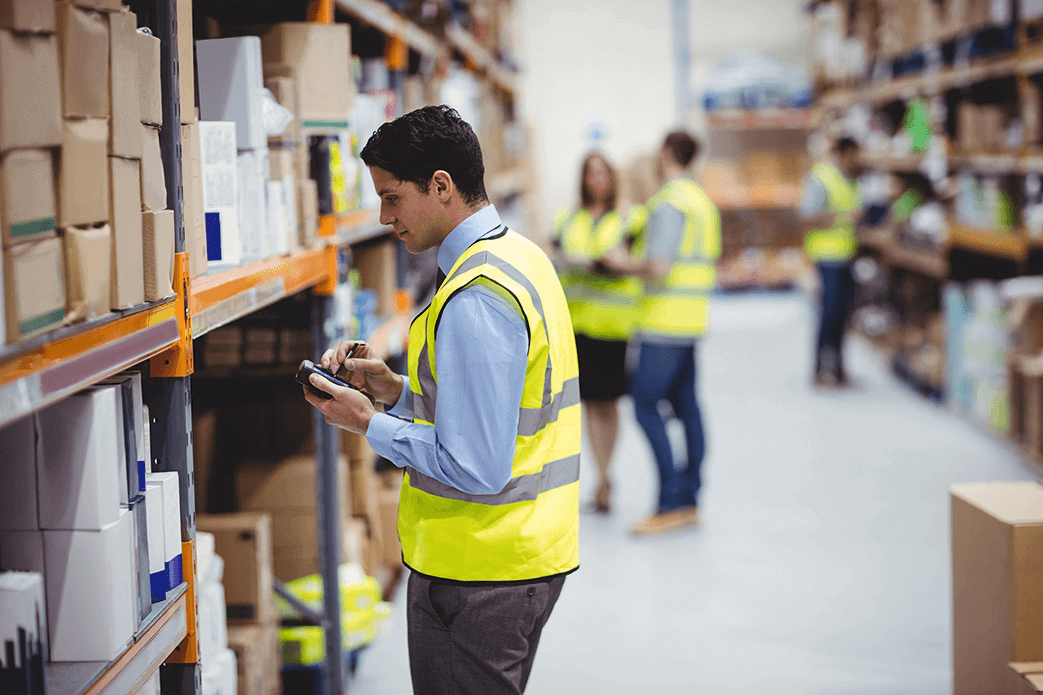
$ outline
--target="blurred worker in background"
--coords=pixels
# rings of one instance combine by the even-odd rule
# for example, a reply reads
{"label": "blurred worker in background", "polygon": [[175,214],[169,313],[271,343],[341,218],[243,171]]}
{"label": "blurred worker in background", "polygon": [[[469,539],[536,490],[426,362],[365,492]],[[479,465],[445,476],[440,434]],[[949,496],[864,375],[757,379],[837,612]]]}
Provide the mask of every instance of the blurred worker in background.
{"label": "blurred worker in background", "polygon": [[553,237],[555,260],[573,323],[579,363],[579,386],[587,428],[599,477],[592,505],[595,512],[609,512],[611,489],[610,464],[618,433],[618,414],[617,401],[627,390],[625,366],[627,343],[632,330],[635,307],[641,288],[639,279],[611,272],[604,261],[606,254],[614,254],[629,241],[627,222],[617,208],[617,173],[602,155],[592,152],[582,163],[580,189],[580,209],[573,212],[560,211],[556,219]]}
{"label": "blurred worker in background", "polygon": [[[706,332],[709,318],[709,296],[715,284],[715,263],[721,248],[720,214],[703,190],[688,176],[689,169],[697,157],[699,145],[689,134],[679,131],[668,134],[656,160],[664,185],[647,204],[648,221],[634,248],[634,257],[627,270],[646,281],[635,323],[635,338],[639,352],[638,365],[630,384],[636,416],[652,447],[660,478],[658,505],[654,513],[637,523],[632,530],[635,535],[654,534],[694,525],[698,520],[697,500],[701,482],[701,466],[705,452],[704,430],[696,392],[696,346],[699,338]],[[688,460],[677,466],[667,434],[666,419],[658,406],[668,400],[677,418],[684,424]],[[610,270],[623,271],[627,266],[610,255],[605,261]]]}
{"label": "blurred worker in background", "polygon": [[853,139],[845,137],[838,140],[833,149],[833,161],[823,161],[815,164],[806,180],[801,212],[806,227],[805,248],[810,259],[818,265],[821,281],[821,315],[816,347],[814,383],[820,386],[842,386],[848,381],[844,366],[842,350],[843,335],[854,297],[854,283],[851,268],[858,246],[855,225],[861,211],[862,203],[857,180],[859,146]]}
{"label": "blurred worker in background", "polygon": [[423,107],[380,127],[361,152],[381,200],[381,224],[390,225],[412,254],[438,247],[439,282],[432,302],[410,325],[408,377],[395,374],[365,346],[347,360],[356,343],[348,340],[323,354],[322,368],[348,371],[352,385],[365,389],[389,409],[378,414],[365,396],[312,375],[312,384],[332,395],[332,400],[306,397],[333,424],[365,435],[375,451],[406,471],[400,502],[398,526],[404,562],[411,570],[407,592],[408,647],[415,695],[479,693],[520,695],[525,689],[543,628],[561,592],[566,575],[578,568],[578,494],[581,416],[575,343],[566,301],[551,261],[535,244],[505,227],[486,195],[482,152],[472,128],[450,107]]}

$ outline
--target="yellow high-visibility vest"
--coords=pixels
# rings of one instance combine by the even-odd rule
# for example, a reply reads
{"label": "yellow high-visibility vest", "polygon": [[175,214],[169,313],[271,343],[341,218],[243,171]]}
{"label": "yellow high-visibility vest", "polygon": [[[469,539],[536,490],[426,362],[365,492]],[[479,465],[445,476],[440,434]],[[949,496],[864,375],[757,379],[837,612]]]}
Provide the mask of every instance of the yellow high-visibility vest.
{"label": "yellow high-visibility vest", "polygon": [[[567,299],[575,333],[603,340],[627,340],[632,333],[637,302],[641,292],[641,284],[637,278],[608,276],[580,270],[564,269],[558,274]],[[591,214],[584,209],[562,217],[555,229],[555,236],[565,254],[591,261],[597,260],[624,242],[629,226],[621,214],[615,210],[605,213],[596,223]]]}
{"label": "yellow high-visibility vest", "polygon": [[805,238],[805,251],[814,262],[843,262],[852,259],[857,253],[858,243],[854,221],[854,214],[861,206],[861,198],[857,183],[846,178],[836,166],[826,163],[817,163],[812,167],[811,176],[821,183],[826,193],[828,210],[837,214],[837,224],[833,228],[809,231]]}
{"label": "yellow high-visibility vest", "polygon": [[463,252],[429,305],[411,324],[408,357],[414,422],[433,426],[437,407],[436,329],[442,310],[453,294],[476,282],[497,293],[514,306],[526,322],[529,333],[528,359],[510,482],[497,494],[469,495],[407,467],[401,496],[398,527],[405,564],[424,575],[462,581],[508,581],[533,579],[568,572],[578,567],[578,527],[580,438],[581,416],[576,348],[566,300],[551,262],[538,246],[511,230],[495,237],[480,240]]}
{"label": "yellow high-visibility vest", "polygon": [[[656,209],[665,205],[672,205],[685,215],[685,227],[676,259],[666,277],[658,283],[646,284],[638,315],[636,330],[640,335],[653,339],[685,339],[702,335],[707,329],[709,317],[709,296],[716,282],[715,260],[720,256],[721,240],[720,214],[702,188],[689,179],[677,179],[666,184],[648,203],[649,215],[654,216]],[[635,248],[636,255],[645,255],[647,251],[647,239],[642,234]]]}

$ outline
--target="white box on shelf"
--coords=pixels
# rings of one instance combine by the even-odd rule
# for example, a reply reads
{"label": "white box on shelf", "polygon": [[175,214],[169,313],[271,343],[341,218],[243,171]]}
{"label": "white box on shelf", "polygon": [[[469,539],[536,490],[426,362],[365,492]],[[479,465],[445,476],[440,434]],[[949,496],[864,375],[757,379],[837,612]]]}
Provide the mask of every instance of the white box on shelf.
{"label": "white box on shelf", "polygon": [[100,530],[88,531],[45,531],[44,535],[48,618],[51,661],[111,661],[120,655],[132,639],[137,625],[137,600],[132,553],[133,527],[131,513],[127,510],[121,510],[116,521]]}
{"label": "white box on shelf", "polygon": [[216,658],[202,665],[202,695],[237,695],[237,666],[235,654],[232,650],[226,648],[219,653]]}
{"label": "white box on shelf", "polygon": [[0,487],[0,530],[35,530],[40,528],[37,500],[37,463],[39,456],[39,444],[34,416],[29,415],[0,428],[0,447],[4,460],[3,470],[4,483]]}
{"label": "white box on shelf", "polygon": [[226,607],[224,588],[220,582],[209,582],[201,585],[199,603],[199,613],[200,653],[201,663],[207,663],[217,657],[222,651],[228,647]]}
{"label": "white box on shelf", "polygon": [[146,490],[144,494],[147,525],[150,582],[152,603],[165,600],[167,593],[166,551],[162,486],[158,484],[146,485]]}
{"label": "white box on shelf", "polygon": [[179,475],[175,472],[159,472],[146,475],[147,488],[152,485],[158,485],[162,491],[163,524],[164,532],[164,561],[167,577],[167,591],[172,590],[182,583],[183,579]]}
{"label": "white box on shelf", "polygon": [[242,150],[237,154],[238,222],[244,262],[252,262],[268,256],[267,237],[266,174],[267,149],[259,150]]}
{"label": "white box on shelf", "polygon": [[48,659],[48,651],[46,621],[46,608],[43,576],[35,572],[8,572],[0,574],[0,668],[4,673],[4,683],[15,686],[14,692],[44,693],[43,665]]}
{"label": "white box on shelf", "polygon": [[119,463],[122,455],[122,433],[118,426],[122,421],[122,406],[119,388],[111,387],[87,390],[70,396],[38,413],[42,443],[42,456],[37,466],[40,527],[46,530],[99,530],[107,527],[117,520],[120,510],[120,489],[126,490],[126,485],[120,485]]}
{"label": "white box on shelf", "polygon": [[118,385],[122,388],[123,418],[125,435],[129,433],[133,438],[133,443],[128,442],[124,448],[129,455],[133,450],[133,470],[129,461],[126,471],[128,486],[128,496],[130,500],[143,493],[145,488],[145,469],[147,456],[145,448],[145,427],[142,382],[141,372],[127,372],[102,380],[101,384]]}
{"label": "white box on shelf", "polygon": [[25,530],[23,531],[0,531],[0,570],[9,571],[36,572],[45,575],[45,556],[43,531],[37,530]]}
{"label": "white box on shelf", "polygon": [[149,554],[148,533],[147,504],[144,495],[140,495],[130,502],[129,508],[133,521],[133,555],[138,614],[139,621],[144,621],[151,611],[152,604],[151,589],[150,558]]}
{"label": "white box on shelf", "polygon": [[263,72],[260,38],[255,36],[201,40],[196,42],[196,58],[201,120],[216,121],[232,121],[236,123],[238,149],[264,148],[267,144],[267,135],[263,122]]}
{"label": "white box on shelf", "polygon": [[237,180],[237,157],[236,126],[235,122],[211,121],[199,121],[203,184],[203,200],[207,239],[207,252],[208,262],[218,267],[233,267],[243,263],[243,248],[238,221]]}

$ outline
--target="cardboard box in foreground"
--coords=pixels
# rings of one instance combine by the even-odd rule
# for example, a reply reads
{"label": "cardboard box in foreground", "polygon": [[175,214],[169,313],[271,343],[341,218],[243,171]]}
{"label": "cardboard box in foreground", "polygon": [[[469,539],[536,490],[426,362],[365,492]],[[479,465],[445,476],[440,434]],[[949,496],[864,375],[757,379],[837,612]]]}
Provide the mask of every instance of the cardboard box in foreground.
{"label": "cardboard box in foreground", "polygon": [[63,248],[63,239],[55,237],[17,245],[3,250],[3,267],[5,314],[8,342],[13,343],[29,338],[61,324],[65,316],[65,288]]}
{"label": "cardboard box in foreground", "polygon": [[239,513],[215,515],[197,515],[197,527],[215,535],[216,551],[225,561],[224,580],[229,624],[270,623],[274,618],[275,614],[272,584],[272,545],[269,515],[260,513]]}
{"label": "cardboard box in foreground", "polygon": [[954,695],[1004,695],[1009,661],[1027,662],[1043,660],[1043,583],[1043,486],[1033,482],[958,484],[951,489],[953,600]]}

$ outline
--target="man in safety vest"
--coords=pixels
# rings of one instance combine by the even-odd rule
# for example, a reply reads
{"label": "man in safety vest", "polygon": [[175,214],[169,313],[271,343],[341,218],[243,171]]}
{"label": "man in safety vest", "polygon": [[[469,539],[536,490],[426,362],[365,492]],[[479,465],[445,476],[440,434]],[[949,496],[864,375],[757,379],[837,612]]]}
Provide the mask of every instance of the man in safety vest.
{"label": "man in safety vest", "polygon": [[805,249],[810,259],[818,265],[821,281],[822,305],[816,346],[814,382],[820,386],[839,386],[847,383],[842,351],[843,334],[854,299],[854,283],[851,268],[858,246],[855,226],[862,207],[857,179],[859,145],[851,138],[841,138],[834,147],[835,162],[820,162],[814,165],[806,180],[801,212],[806,228]]}
{"label": "man in safety vest", "polygon": [[[630,381],[636,417],[651,445],[660,477],[658,504],[653,514],[637,523],[632,530],[635,535],[656,534],[693,525],[698,522],[697,499],[701,484],[701,466],[705,453],[704,429],[696,391],[696,345],[709,323],[709,297],[716,280],[715,263],[720,254],[721,237],[719,212],[705,193],[686,173],[698,154],[698,143],[684,131],[669,133],[656,161],[665,183],[646,205],[649,221],[634,247],[636,267],[630,270],[645,280],[644,293],[636,313],[635,338],[639,352],[638,366]],[[671,402],[674,414],[684,423],[688,457],[682,467],[677,467],[667,434],[666,421],[658,406],[664,400]],[[605,260],[614,269],[613,256]]]}
{"label": "man in safety vest", "polygon": [[409,335],[408,376],[396,375],[363,344],[350,360],[346,354],[358,344],[349,340],[324,353],[321,366],[335,372],[343,368],[352,382],[385,405],[389,414],[376,411],[365,396],[313,375],[312,384],[334,396],[329,401],[307,396],[332,424],[366,435],[374,450],[405,470],[398,524],[404,562],[411,570],[407,593],[408,642],[414,693],[435,695],[458,692],[520,694],[525,689],[542,630],[558,598],[566,575],[578,568],[580,405],[576,349],[566,300],[550,259],[535,244],[505,227],[486,196],[481,150],[473,130],[452,108],[441,106],[421,108],[379,128],[361,152],[381,200],[381,224],[390,225],[412,254],[438,247],[439,283],[431,304],[413,321]]}

